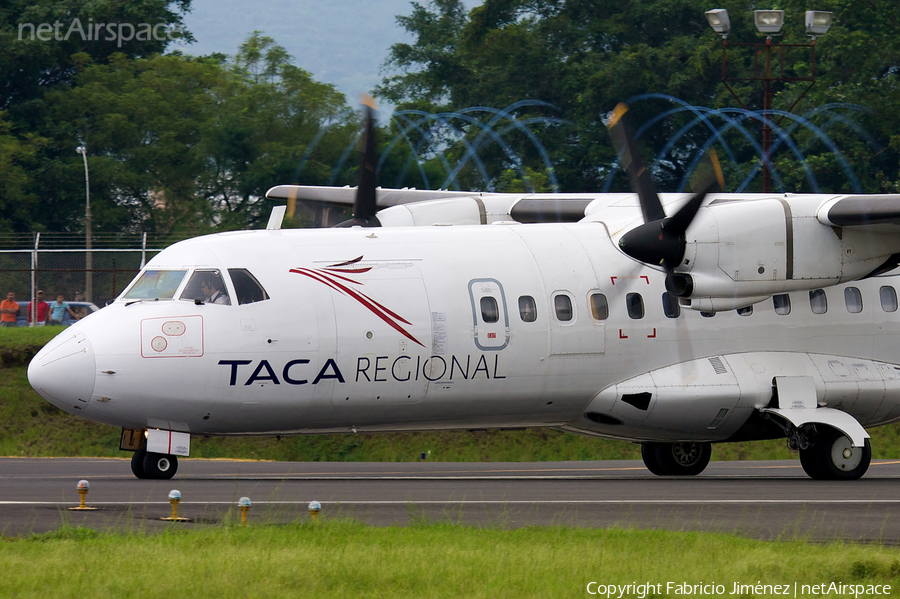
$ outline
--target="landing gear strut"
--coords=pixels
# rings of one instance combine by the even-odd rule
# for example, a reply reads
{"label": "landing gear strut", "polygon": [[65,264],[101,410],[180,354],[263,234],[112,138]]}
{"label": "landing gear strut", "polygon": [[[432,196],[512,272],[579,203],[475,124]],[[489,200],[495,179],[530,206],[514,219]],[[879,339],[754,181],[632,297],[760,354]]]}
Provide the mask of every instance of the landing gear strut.
{"label": "landing gear strut", "polygon": [[853,447],[849,438],[841,432],[830,427],[820,434],[805,448],[800,448],[800,459],[803,469],[811,478],[819,480],[855,480],[861,477],[867,471],[871,458],[871,446],[868,438],[863,447]]}
{"label": "landing gear strut", "polygon": [[170,479],[175,475],[178,466],[177,457],[173,455],[148,452],[144,450],[135,451],[131,461],[131,466],[133,474],[140,479],[156,479],[163,480]]}
{"label": "landing gear strut", "polygon": [[701,473],[709,463],[711,455],[711,444],[706,442],[649,443],[642,443],[641,455],[646,467],[655,475],[692,476]]}

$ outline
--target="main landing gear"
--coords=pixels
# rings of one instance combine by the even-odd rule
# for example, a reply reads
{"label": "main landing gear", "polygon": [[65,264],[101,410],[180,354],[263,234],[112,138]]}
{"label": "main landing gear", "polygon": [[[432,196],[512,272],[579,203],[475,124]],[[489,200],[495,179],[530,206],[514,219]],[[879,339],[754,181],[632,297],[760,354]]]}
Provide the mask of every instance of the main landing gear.
{"label": "main landing gear", "polygon": [[871,446],[868,438],[863,447],[853,447],[849,438],[841,432],[832,428],[827,428],[822,432],[814,437],[805,448],[800,448],[800,461],[805,472],[812,478],[818,480],[855,480],[861,477],[867,471],[871,458]]}
{"label": "main landing gear", "polygon": [[134,475],[140,479],[152,479],[165,480],[170,479],[175,475],[178,466],[177,457],[173,455],[148,452],[144,450],[138,450],[134,452],[131,462],[131,468]]}
{"label": "main landing gear", "polygon": [[707,442],[686,442],[668,443],[646,442],[641,444],[641,454],[646,467],[655,475],[692,476],[701,473],[709,463],[711,455],[711,444]]}

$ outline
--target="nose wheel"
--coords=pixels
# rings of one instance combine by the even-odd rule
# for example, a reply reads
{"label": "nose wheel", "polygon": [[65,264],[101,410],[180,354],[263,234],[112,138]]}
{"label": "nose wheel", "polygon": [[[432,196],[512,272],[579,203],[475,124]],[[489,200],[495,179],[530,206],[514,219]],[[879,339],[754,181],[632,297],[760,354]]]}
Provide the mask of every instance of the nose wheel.
{"label": "nose wheel", "polygon": [[150,479],[165,480],[170,479],[175,475],[178,466],[177,457],[173,455],[148,452],[144,450],[139,450],[134,452],[131,462],[132,473],[139,479]]}

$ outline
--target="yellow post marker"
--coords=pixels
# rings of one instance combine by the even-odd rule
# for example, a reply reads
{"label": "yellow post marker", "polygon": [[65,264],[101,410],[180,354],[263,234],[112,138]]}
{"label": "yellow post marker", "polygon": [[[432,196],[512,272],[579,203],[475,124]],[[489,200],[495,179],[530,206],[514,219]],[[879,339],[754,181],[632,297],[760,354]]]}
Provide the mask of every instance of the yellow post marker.
{"label": "yellow post marker", "polygon": [[88,492],[89,488],[89,482],[83,479],[78,481],[76,488],[80,496],[80,503],[78,507],[73,507],[67,508],[70,510],[97,510],[98,508],[86,506],[86,496]]}
{"label": "yellow post marker", "polygon": [[241,513],[241,526],[245,526],[247,523],[247,516],[251,503],[250,499],[247,497],[241,497],[238,502],[238,507]]}
{"label": "yellow post marker", "polygon": [[184,522],[190,521],[191,518],[179,517],[177,513],[177,507],[181,497],[180,491],[176,490],[170,490],[168,497],[169,501],[172,507],[172,513],[170,517],[164,517],[159,519],[163,521]]}
{"label": "yellow post marker", "polygon": [[308,511],[311,517],[314,524],[317,524],[318,520],[318,515],[321,510],[321,504],[317,501],[311,501],[308,506]]}

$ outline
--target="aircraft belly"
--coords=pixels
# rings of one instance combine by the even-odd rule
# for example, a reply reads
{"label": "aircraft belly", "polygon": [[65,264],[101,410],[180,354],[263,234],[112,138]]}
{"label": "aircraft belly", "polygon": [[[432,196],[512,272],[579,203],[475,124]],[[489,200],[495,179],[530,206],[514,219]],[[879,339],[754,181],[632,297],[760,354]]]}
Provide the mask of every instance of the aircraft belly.
{"label": "aircraft belly", "polygon": [[[791,352],[751,352],[696,359],[657,369],[606,387],[591,400],[581,417],[567,424],[567,428],[598,435],[639,440],[696,440],[719,441],[728,439],[745,423],[754,410],[778,408],[800,423],[815,422],[834,426],[839,420],[846,429],[846,417],[867,426],[900,417],[895,400],[885,401],[887,397],[900,398],[900,367],[875,361],[829,355]],[[800,419],[791,409],[805,409]],[[787,384],[793,381],[808,381],[803,385]],[[798,393],[811,394],[808,399]],[[779,395],[773,394],[778,385]]]}

